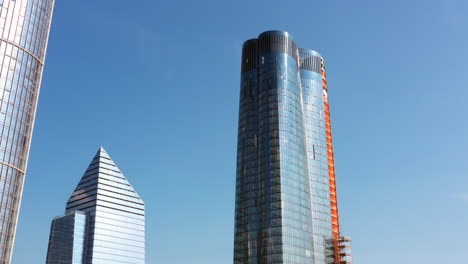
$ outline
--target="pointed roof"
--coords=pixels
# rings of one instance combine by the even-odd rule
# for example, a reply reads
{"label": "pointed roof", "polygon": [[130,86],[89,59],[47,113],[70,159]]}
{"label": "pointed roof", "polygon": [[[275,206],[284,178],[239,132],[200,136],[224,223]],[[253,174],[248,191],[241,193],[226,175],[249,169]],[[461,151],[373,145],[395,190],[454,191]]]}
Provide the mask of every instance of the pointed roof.
{"label": "pointed roof", "polygon": [[95,211],[97,207],[104,207],[138,215],[144,215],[144,203],[133,187],[114,162],[102,146],[101,146],[69,199],[67,203],[66,213],[77,210],[88,212]]}

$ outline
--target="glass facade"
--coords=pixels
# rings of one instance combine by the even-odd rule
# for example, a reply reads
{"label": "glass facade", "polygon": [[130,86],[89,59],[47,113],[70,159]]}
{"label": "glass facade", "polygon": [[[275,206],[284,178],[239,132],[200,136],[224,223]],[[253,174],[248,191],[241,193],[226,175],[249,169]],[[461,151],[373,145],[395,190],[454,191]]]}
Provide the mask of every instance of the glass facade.
{"label": "glass facade", "polygon": [[11,260],[25,175],[37,105],[52,14],[54,4],[54,0],[2,0],[0,4],[0,203],[0,264],[9,264]]}
{"label": "glass facade", "polygon": [[329,171],[322,76],[323,61],[319,53],[311,50],[299,49],[289,33],[281,31],[268,31],[263,33],[256,39],[249,40],[244,43],[242,57],[238,142],[234,255],[234,264],[325,264],[331,261],[326,251],[327,240],[332,238],[332,230]]}
{"label": "glass facade", "polygon": [[114,263],[145,264],[145,207],[143,201],[104,149],[100,148],[67,203],[66,212],[71,213],[75,211],[82,211],[88,216],[83,255],[83,264],[109,264]]}
{"label": "glass facade", "polygon": [[331,217],[328,169],[328,162],[326,132],[325,123],[323,93],[321,69],[321,56],[317,52],[304,49],[299,49],[300,66],[301,82],[303,98],[304,119],[306,139],[306,147],[308,151],[308,169],[310,184],[311,197],[312,221],[314,248],[314,257],[315,263],[325,263],[328,261],[325,257],[326,253],[326,239],[330,239],[331,229]]}
{"label": "glass facade", "polygon": [[76,211],[69,213],[64,216],[56,218],[52,221],[46,264],[82,264],[83,258],[84,257],[86,221],[88,216],[83,212]]}

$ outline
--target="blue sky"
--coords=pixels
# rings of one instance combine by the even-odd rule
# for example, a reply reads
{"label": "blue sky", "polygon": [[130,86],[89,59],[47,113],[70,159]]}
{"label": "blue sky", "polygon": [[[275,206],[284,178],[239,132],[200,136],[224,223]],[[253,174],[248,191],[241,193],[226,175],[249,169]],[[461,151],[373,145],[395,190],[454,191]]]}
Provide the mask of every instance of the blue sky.
{"label": "blue sky", "polygon": [[389,1],[312,1],[243,0],[233,1],[142,1],[102,0],[98,1],[57,1],[45,69],[16,242],[14,264],[44,263],[51,219],[64,212],[66,202],[95,153],[102,144],[146,202],[147,210],[147,264],[232,264],[236,144],[241,45],[244,41],[266,30],[277,29],[290,31],[301,47],[318,50],[326,58],[335,148],[340,210],[343,234],[352,237],[355,264],[430,263],[454,263],[467,258],[468,214],[468,126],[466,121],[468,90],[468,36],[468,4],[465,0]]}

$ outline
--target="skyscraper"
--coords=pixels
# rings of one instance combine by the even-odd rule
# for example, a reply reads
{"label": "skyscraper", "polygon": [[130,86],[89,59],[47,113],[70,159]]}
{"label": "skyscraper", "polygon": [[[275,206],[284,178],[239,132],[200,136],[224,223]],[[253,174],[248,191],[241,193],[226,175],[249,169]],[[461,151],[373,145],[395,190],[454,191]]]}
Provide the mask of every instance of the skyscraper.
{"label": "skyscraper", "polygon": [[0,207],[0,264],[6,264],[11,262],[25,175],[26,171],[41,81],[52,15],[54,0],[0,0],[0,115]]}
{"label": "skyscraper", "polygon": [[100,148],[67,203],[65,216],[53,219],[46,264],[90,264],[94,263],[107,264],[115,263],[138,264],[145,264],[145,209],[143,201],[104,149]]}
{"label": "skyscraper", "polygon": [[236,190],[236,203],[234,257],[234,264],[320,264],[337,263],[348,260],[345,242],[339,233],[338,213],[332,144],[326,81],[323,58],[315,51],[298,48],[295,41],[289,33],[281,31],[268,31],[244,43],[242,55]]}

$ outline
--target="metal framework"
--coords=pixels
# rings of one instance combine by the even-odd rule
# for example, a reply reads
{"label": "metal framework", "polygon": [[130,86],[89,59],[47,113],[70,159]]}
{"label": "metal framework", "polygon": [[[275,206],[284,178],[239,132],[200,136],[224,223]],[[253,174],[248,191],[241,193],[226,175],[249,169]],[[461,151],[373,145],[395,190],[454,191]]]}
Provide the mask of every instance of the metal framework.
{"label": "metal framework", "polygon": [[324,105],[325,123],[327,143],[328,165],[330,196],[330,203],[332,227],[332,239],[327,240],[327,257],[330,259],[329,264],[352,264],[351,243],[351,238],[347,237],[341,237],[340,232],[339,215],[337,193],[334,156],[333,148],[331,124],[330,111],[328,100],[328,92],[325,66],[323,57],[321,61],[322,69],[322,81],[324,100]]}
{"label": "metal framework", "polygon": [[347,237],[340,237],[336,239],[331,239],[327,240],[327,250],[328,254],[327,256],[332,260],[328,263],[330,264],[352,264],[352,255],[351,238]]}

